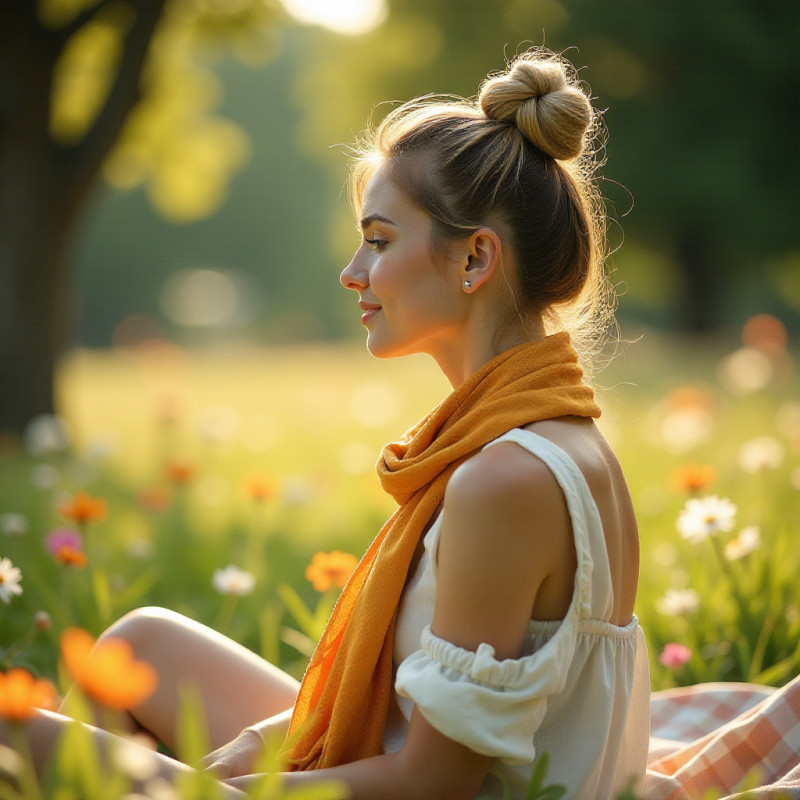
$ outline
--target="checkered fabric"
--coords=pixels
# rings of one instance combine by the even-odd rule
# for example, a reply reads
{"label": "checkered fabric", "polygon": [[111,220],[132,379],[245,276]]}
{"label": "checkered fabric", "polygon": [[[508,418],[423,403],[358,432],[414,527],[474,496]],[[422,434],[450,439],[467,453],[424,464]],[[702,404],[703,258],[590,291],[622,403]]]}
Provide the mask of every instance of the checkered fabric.
{"label": "checkered fabric", "polygon": [[[748,684],[712,683],[654,693],[651,704],[651,742],[648,769],[644,787],[644,800],[696,800],[712,789],[729,800],[746,797],[761,800],[784,798],[800,799],[800,676],[782,688],[776,689]],[[753,786],[758,787],[746,795],[736,793]]]}

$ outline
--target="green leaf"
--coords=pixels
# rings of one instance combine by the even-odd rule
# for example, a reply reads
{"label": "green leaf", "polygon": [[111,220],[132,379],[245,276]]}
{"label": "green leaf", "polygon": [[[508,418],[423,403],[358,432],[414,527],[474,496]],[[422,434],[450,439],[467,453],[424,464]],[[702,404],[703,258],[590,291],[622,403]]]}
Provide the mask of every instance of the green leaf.
{"label": "green leaf", "polygon": [[112,604],[108,579],[105,570],[99,569],[95,569],[93,575],[93,595],[95,604],[99,617],[102,622],[107,623],[111,621],[112,613]]}
{"label": "green leaf", "polygon": [[299,631],[288,627],[281,628],[281,640],[292,647],[305,656],[310,658],[313,653],[316,646],[316,642]]}
{"label": "green leaf", "polygon": [[752,682],[762,669],[765,652],[771,636],[776,624],[776,618],[772,615],[768,615],[763,621],[762,627],[754,646],[752,656],[747,672],[747,680]]}
{"label": "green leaf", "polygon": [[155,568],[146,572],[134,581],[118,594],[116,601],[117,608],[126,609],[138,605],[140,601],[158,580],[161,570]]}
{"label": "green leaf", "polygon": [[277,602],[273,602],[262,609],[258,617],[260,648],[261,657],[270,663],[276,665],[280,663],[280,622],[283,610]]}
{"label": "green leaf", "polygon": [[317,624],[314,616],[294,589],[286,584],[281,584],[276,588],[287,609],[291,614],[299,626],[302,632],[306,634],[309,638],[314,639],[317,628]]}
{"label": "green leaf", "polygon": [[546,752],[541,754],[534,767],[528,787],[526,795],[526,800],[533,800],[535,793],[539,791],[543,785],[549,760],[549,756]]}
{"label": "green leaf", "polygon": [[549,786],[544,786],[547,770],[549,763],[549,754],[545,752],[541,754],[537,761],[526,793],[525,800],[557,800],[566,794],[566,788],[561,785],[554,784]]}
{"label": "green leaf", "polygon": [[195,764],[204,756],[210,752],[206,718],[202,697],[198,688],[193,686],[182,686],[179,692],[180,701],[177,730],[177,746],[176,751],[181,761],[188,764]]}
{"label": "green leaf", "polygon": [[753,677],[752,682],[769,686],[776,686],[784,683],[788,676],[793,675],[797,670],[800,665],[800,652],[796,652],[765,669]]}

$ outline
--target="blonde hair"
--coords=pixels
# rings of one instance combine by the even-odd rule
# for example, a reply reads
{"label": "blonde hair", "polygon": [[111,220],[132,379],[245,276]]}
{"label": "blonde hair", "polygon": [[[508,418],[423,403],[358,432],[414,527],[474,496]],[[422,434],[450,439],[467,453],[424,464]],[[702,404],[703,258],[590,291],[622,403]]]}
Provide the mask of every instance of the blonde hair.
{"label": "blonde hair", "polygon": [[384,165],[390,180],[433,219],[431,249],[440,256],[452,240],[464,237],[483,226],[495,227],[511,250],[517,269],[513,291],[516,309],[541,315],[548,331],[568,329],[587,369],[602,344],[613,318],[612,294],[603,268],[607,251],[604,207],[597,185],[596,172],[600,163],[593,147],[600,130],[600,119],[579,82],[576,71],[566,59],[544,48],[534,48],[515,58],[504,72],[486,77],[475,99],[433,95],[417,98],[391,111],[374,130],[367,130],[356,145],[350,180],[351,200],[359,216],[366,184],[378,166]]}

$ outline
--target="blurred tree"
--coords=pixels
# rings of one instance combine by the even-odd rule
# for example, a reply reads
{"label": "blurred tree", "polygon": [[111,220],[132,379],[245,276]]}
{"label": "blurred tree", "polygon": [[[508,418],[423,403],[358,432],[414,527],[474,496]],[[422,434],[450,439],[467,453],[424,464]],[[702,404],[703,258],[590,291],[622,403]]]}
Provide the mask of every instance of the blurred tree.
{"label": "blurred tree", "polygon": [[123,188],[144,184],[156,210],[175,221],[192,221],[214,212],[224,200],[230,176],[247,159],[248,139],[236,126],[212,114],[218,99],[218,84],[211,73],[201,68],[194,56],[232,49],[245,63],[264,63],[274,52],[274,31],[281,15],[272,0],[16,0],[0,4],[0,309],[0,431],[20,432],[32,416],[53,410],[53,368],[70,332],[71,304],[69,250],[74,229],[103,171],[110,183]]}
{"label": "blurred tree", "polygon": [[[484,73],[502,66],[500,58],[537,43],[567,54],[591,85],[597,108],[607,108],[609,176],[631,191],[636,207],[623,221],[626,235],[675,264],[681,280],[670,311],[676,324],[692,331],[707,331],[719,323],[722,304],[766,277],[762,269],[772,258],[783,265],[778,271],[797,270],[798,237],[800,169],[795,152],[800,136],[800,48],[800,4],[778,0],[718,0],[647,3],[618,0],[468,0],[390,0],[390,13],[380,29],[353,40],[328,38],[309,61],[300,84],[306,110],[305,142],[320,153],[334,141],[349,141],[353,120],[366,120],[372,104],[381,99],[404,99],[431,92],[474,94]],[[603,190],[623,213],[630,204],[630,199],[609,181]],[[375,109],[376,122],[390,108],[385,104]],[[635,264],[625,281],[637,281]],[[793,275],[796,295],[800,276]]]}

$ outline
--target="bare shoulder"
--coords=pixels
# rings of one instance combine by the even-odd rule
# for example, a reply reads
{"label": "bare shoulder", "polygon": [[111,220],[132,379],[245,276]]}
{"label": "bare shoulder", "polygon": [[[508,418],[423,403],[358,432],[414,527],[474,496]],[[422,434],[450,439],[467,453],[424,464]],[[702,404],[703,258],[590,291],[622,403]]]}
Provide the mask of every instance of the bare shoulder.
{"label": "bare shoulder", "polygon": [[[526,450],[513,442],[502,442],[483,450],[460,465],[451,477],[445,493],[445,506],[451,510],[472,513],[490,514],[501,519],[521,512],[525,514],[540,513],[545,506],[564,506],[564,500],[561,490],[552,472],[542,461]],[[529,530],[532,517],[526,516]]]}
{"label": "bare shoulder", "polygon": [[543,582],[574,548],[571,524],[565,497],[553,473],[546,464],[527,450],[513,442],[501,442],[483,450],[459,466],[451,478],[445,491],[443,534],[456,538],[463,558],[473,557],[476,566],[490,558],[500,572],[511,564],[524,565],[526,575]]}
{"label": "bare shoulder", "polygon": [[557,482],[546,465],[522,447],[511,442],[502,442],[485,449],[459,466],[451,477],[445,493],[438,551],[437,596],[433,627],[436,634],[467,649],[475,649],[482,641],[492,644],[500,658],[517,658],[541,588],[562,565],[574,562],[571,526],[565,500]]}

